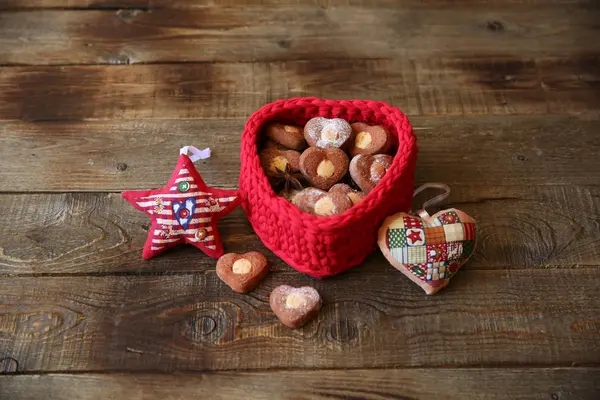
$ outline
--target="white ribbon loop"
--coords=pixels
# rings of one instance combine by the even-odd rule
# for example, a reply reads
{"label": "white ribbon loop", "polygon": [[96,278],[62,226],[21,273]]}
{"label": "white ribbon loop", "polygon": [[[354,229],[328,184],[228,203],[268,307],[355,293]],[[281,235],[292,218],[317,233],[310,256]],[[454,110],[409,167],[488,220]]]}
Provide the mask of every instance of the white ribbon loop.
{"label": "white ribbon loop", "polygon": [[421,186],[414,191],[413,197],[415,197],[420,193],[428,189],[436,189],[443,190],[444,192],[424,202],[421,208],[414,212],[422,218],[426,219],[430,217],[429,213],[426,210],[427,208],[438,204],[444,200],[448,197],[451,191],[450,187],[448,185],[441,183],[426,183]]}
{"label": "white ribbon loop", "polygon": [[189,157],[192,162],[195,162],[201,159],[206,159],[210,157],[211,156],[211,152],[210,148],[206,148],[202,150],[200,150],[197,148],[193,146],[185,146],[180,149],[180,154],[183,155],[183,154],[188,155],[188,152],[192,153]]}

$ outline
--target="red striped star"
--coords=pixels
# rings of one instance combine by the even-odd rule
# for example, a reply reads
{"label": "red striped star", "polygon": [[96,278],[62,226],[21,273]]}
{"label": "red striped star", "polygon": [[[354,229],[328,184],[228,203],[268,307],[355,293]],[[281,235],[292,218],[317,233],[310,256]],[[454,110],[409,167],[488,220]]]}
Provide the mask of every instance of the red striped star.
{"label": "red striped star", "polygon": [[222,190],[209,187],[203,181],[190,158],[182,153],[171,178],[166,187],[160,189],[144,191],[127,191],[122,193],[123,197],[135,207],[149,215],[152,223],[142,255],[143,259],[149,259],[161,253],[169,248],[185,242],[193,245],[201,250],[210,257],[219,258],[224,252],[222,244],[217,228],[217,220],[232,211],[241,202],[237,191]]}

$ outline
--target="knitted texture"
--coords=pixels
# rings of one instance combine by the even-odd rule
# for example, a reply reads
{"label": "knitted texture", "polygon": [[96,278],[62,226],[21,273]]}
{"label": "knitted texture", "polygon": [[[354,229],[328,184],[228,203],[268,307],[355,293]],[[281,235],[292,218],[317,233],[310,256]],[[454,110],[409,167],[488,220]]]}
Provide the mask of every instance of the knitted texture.
{"label": "knitted texture", "polygon": [[[416,139],[406,116],[398,109],[382,102],[366,100],[327,100],[315,98],[295,98],[279,101],[266,105],[252,115],[246,124],[241,143],[241,166],[239,189],[243,207],[252,226],[264,244],[280,258],[300,272],[319,278],[335,275],[361,263],[376,248],[377,232],[384,218],[392,214],[411,209],[417,151]],[[363,122],[373,125],[383,125],[396,139],[397,151],[391,166],[382,180],[362,201],[343,214],[325,217],[304,213],[291,203],[274,192],[260,164],[258,154],[258,143],[263,133],[263,127],[269,120],[302,126],[310,119],[318,116],[329,118],[342,118],[351,122]]]}

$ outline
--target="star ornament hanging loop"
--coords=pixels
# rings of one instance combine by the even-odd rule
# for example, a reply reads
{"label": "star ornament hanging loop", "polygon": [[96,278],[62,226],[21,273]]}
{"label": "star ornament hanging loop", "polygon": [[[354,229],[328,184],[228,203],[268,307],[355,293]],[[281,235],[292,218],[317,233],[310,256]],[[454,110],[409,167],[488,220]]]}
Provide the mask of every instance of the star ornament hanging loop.
{"label": "star ornament hanging loop", "polygon": [[[159,189],[143,191],[126,191],[121,195],[137,209],[147,214],[151,220],[151,225],[142,255],[143,259],[149,259],[180,243],[188,243],[198,248],[211,257],[217,258],[224,254],[223,246],[217,227],[217,223],[220,218],[230,213],[241,201],[238,191],[224,190],[207,186],[193,164],[196,160],[210,157],[210,149],[200,150],[191,146],[182,147],[180,157],[173,173],[167,185]],[[188,151],[192,152],[191,156],[187,155]]]}

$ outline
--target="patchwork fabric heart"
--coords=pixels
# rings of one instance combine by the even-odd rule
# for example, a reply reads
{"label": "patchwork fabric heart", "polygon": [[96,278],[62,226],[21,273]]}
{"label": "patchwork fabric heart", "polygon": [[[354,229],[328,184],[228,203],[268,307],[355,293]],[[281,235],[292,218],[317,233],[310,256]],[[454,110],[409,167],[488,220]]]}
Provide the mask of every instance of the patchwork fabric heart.
{"label": "patchwork fabric heart", "polygon": [[378,238],[378,244],[386,258],[395,267],[420,286],[428,294],[434,294],[448,284],[450,279],[469,258],[473,252],[475,245],[475,220],[462,211],[455,209],[447,209],[439,212],[430,217],[420,218],[404,213],[395,214],[385,219],[379,231]]}
{"label": "patchwork fabric heart", "polygon": [[196,203],[194,198],[189,198],[184,201],[186,202],[173,201],[172,205],[173,213],[179,223],[184,230],[188,228],[196,207]]}

